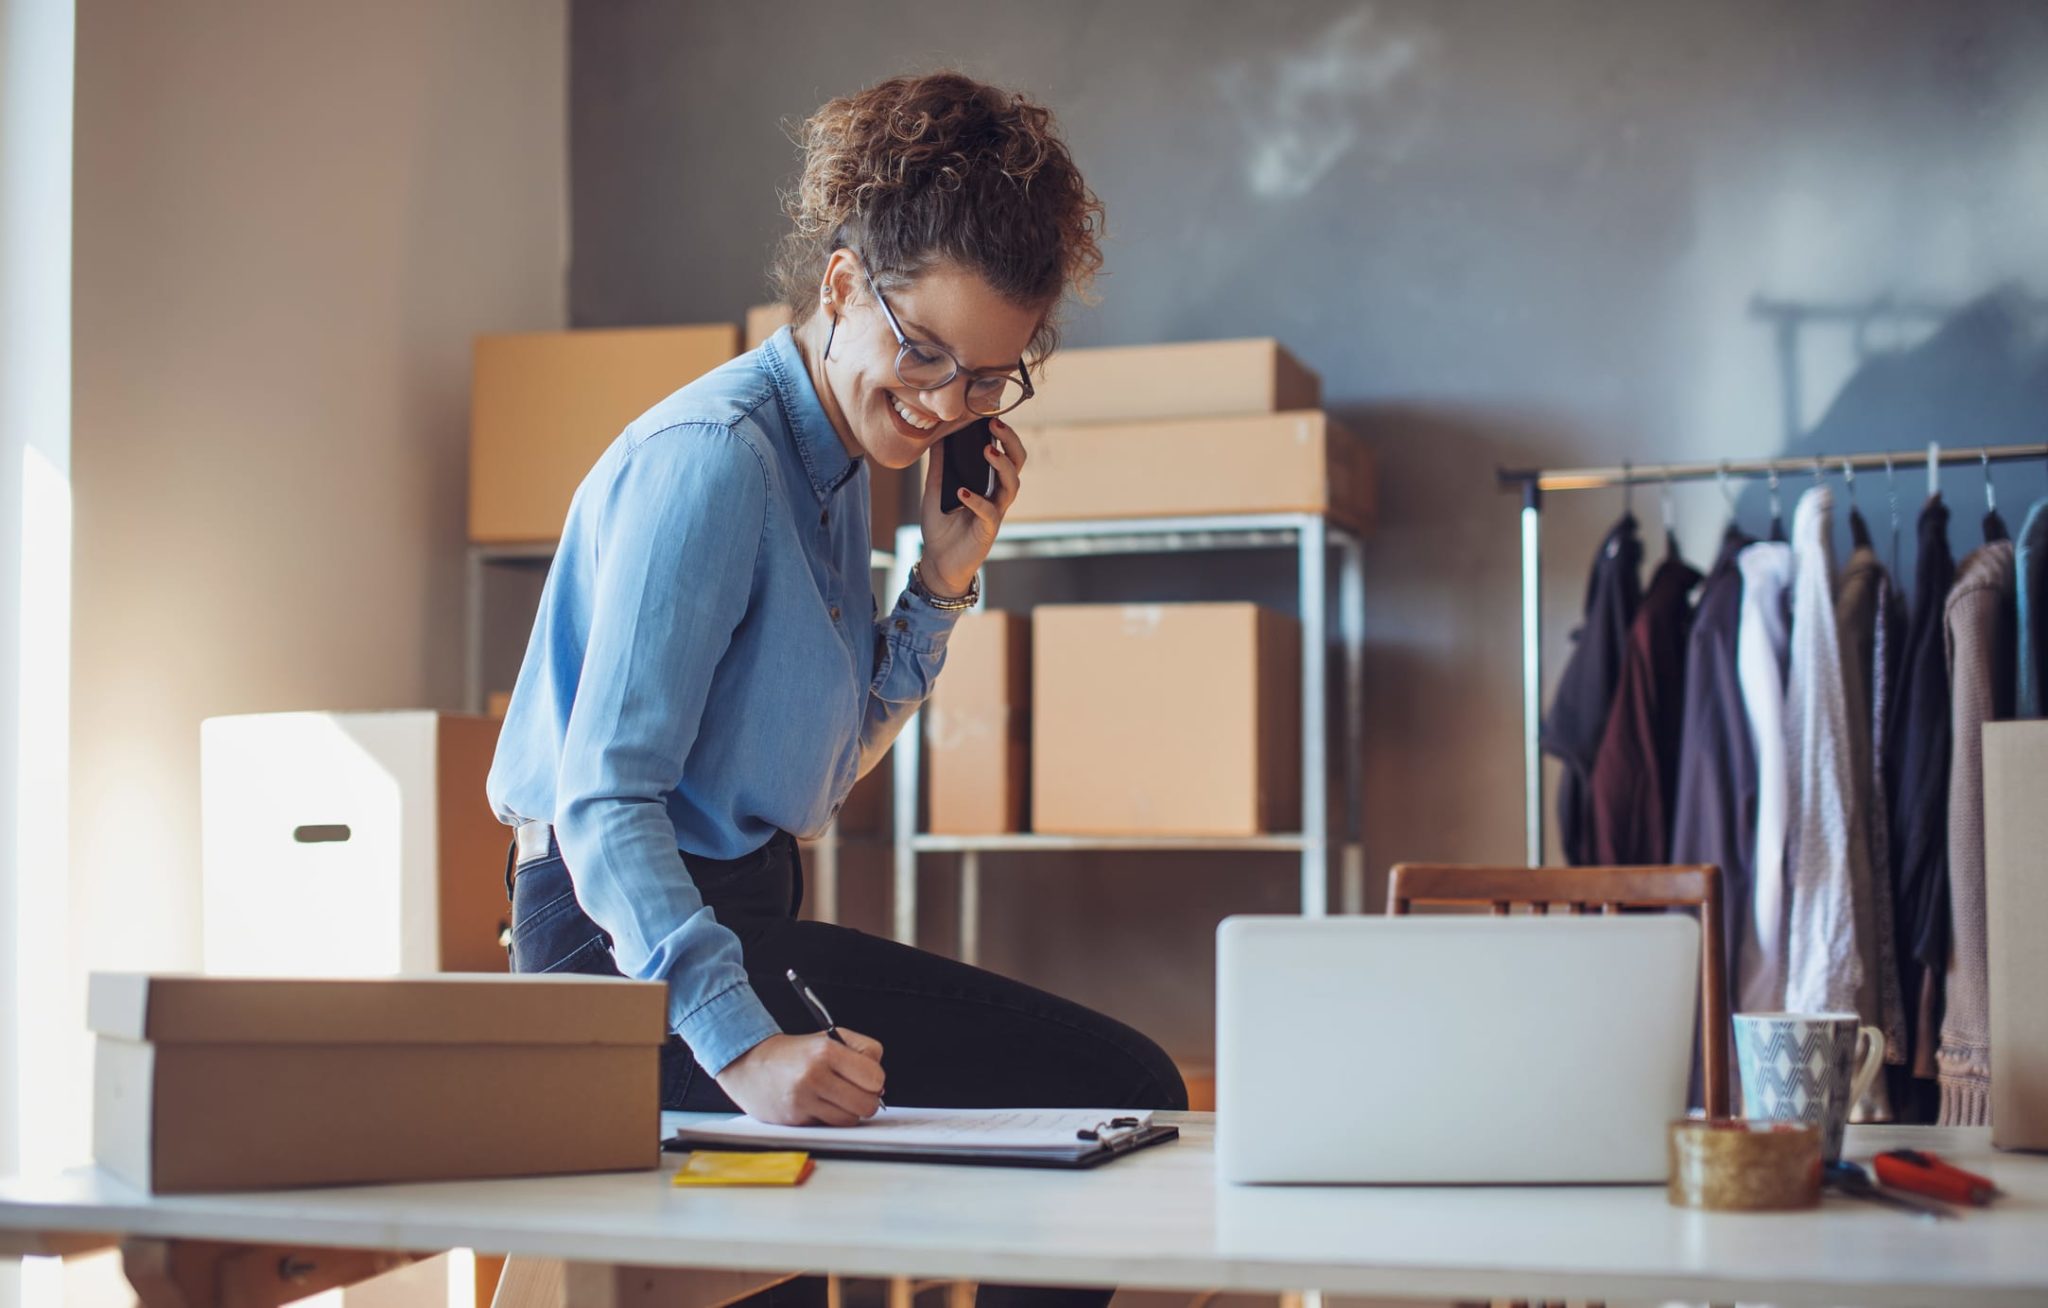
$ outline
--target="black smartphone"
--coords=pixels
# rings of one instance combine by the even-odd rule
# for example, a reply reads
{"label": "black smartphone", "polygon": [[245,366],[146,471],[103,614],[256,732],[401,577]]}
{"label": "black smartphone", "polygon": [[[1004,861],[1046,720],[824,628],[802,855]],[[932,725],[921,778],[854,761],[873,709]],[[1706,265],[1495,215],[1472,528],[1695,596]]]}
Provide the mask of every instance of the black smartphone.
{"label": "black smartphone", "polygon": [[990,418],[981,418],[941,440],[942,482],[942,511],[951,513],[965,508],[957,493],[964,487],[990,499],[994,498],[998,481],[994,467],[987,460],[985,452],[995,441]]}

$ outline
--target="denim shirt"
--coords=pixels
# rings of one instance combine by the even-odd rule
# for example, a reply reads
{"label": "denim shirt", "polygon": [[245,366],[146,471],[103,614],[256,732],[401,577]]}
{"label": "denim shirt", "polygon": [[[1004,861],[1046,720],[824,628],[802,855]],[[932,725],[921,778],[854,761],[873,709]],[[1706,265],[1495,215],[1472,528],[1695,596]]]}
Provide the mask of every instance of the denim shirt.
{"label": "denim shirt", "polygon": [[668,983],[670,1025],[711,1075],[779,1029],[747,982],[739,940],[706,908],[679,855],[728,860],[762,847],[779,829],[807,837],[825,828],[857,778],[876,763],[934,684],[957,612],[938,610],[906,591],[887,615],[877,615],[870,582],[869,468],[848,455],[826,416],[787,328],[766,343],[679,390],[632,423],[599,460],[575,493],[500,737],[486,791],[500,821],[551,820],[581,906],[608,935],[621,973]]}

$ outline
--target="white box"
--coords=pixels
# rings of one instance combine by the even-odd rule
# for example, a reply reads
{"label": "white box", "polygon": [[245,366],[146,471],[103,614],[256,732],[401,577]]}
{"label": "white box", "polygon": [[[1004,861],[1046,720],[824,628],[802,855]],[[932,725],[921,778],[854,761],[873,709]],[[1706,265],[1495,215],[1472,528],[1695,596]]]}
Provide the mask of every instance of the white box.
{"label": "white box", "polygon": [[511,834],[492,814],[483,791],[500,724],[492,718],[405,711],[374,713],[307,712],[216,717],[201,725],[203,963],[209,974],[281,977],[352,977],[447,971],[504,971],[508,967],[499,936],[510,916],[502,877]]}

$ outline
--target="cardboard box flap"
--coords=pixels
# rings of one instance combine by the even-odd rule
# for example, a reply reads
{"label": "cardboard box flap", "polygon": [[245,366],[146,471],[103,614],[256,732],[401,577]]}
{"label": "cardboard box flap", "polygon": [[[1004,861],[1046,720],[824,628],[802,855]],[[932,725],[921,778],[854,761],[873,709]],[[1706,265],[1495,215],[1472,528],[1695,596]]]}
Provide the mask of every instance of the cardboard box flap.
{"label": "cardboard box flap", "polygon": [[284,1044],[659,1045],[666,1040],[667,988],[659,983],[590,976],[450,976],[344,979],[285,979],[94,973],[89,982],[88,1022],[101,1035],[163,1044]]}

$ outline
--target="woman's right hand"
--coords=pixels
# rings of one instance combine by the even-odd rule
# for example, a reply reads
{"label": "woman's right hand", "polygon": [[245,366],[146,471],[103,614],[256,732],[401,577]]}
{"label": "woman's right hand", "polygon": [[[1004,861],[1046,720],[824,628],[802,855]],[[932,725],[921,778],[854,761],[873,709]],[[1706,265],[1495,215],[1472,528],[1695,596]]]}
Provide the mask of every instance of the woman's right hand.
{"label": "woman's right hand", "polygon": [[842,1045],[823,1034],[769,1036],[726,1067],[715,1080],[741,1110],[759,1122],[792,1126],[821,1125],[845,1127],[856,1125],[879,1111],[885,1081],[880,1043],[841,1026]]}

